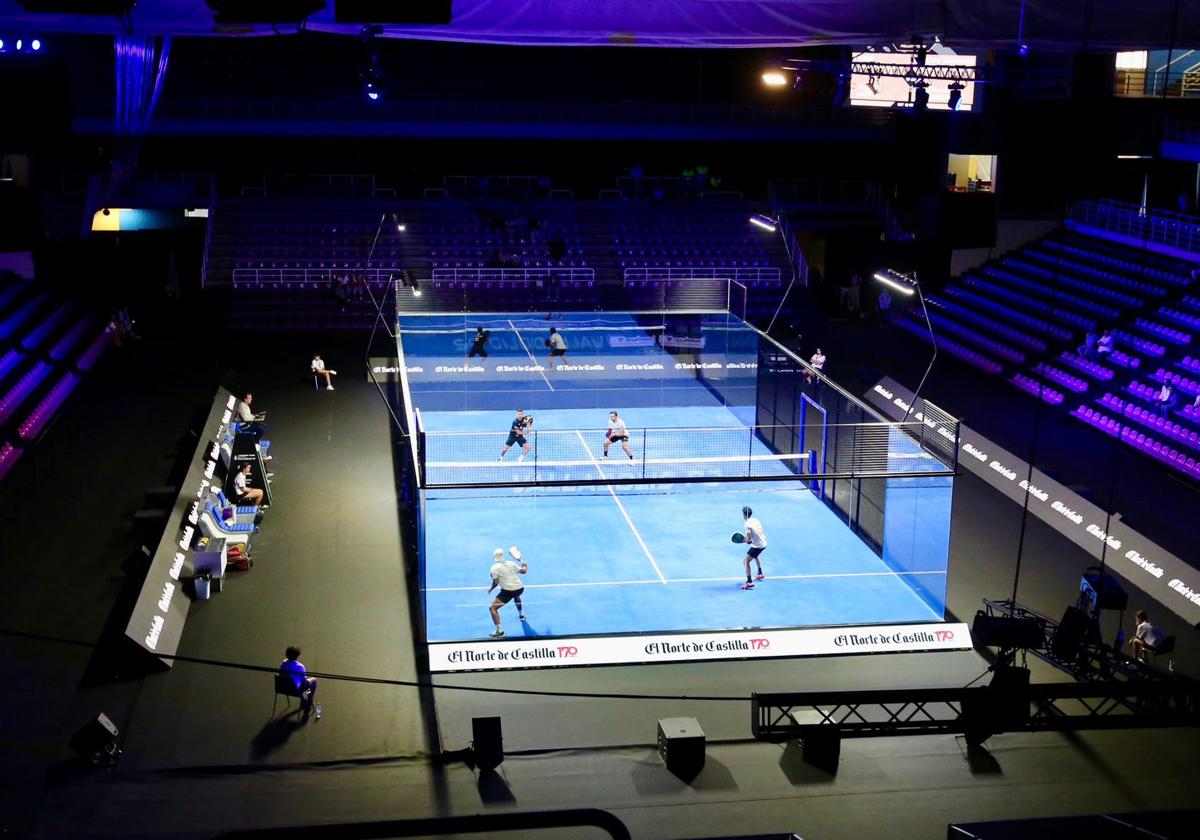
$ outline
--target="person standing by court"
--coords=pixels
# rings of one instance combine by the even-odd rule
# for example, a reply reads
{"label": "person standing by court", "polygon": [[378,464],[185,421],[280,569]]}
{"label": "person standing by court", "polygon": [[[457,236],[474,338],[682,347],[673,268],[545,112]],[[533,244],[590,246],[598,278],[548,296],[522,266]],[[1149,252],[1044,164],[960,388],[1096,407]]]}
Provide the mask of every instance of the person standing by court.
{"label": "person standing by court", "polygon": [[744,568],[747,582],[739,587],[744,590],[752,590],[755,585],[751,576],[750,566],[753,559],[758,571],[754,579],[761,581],[765,579],[760,558],[762,553],[768,545],[766,534],[760,521],[754,517],[752,509],[748,506],[743,506],[742,510],[745,531],[744,535],[747,546],[747,552],[744,558]]}
{"label": "person standing by court", "polygon": [[486,330],[481,327],[477,327],[467,358],[469,359],[477,355],[486,359],[489,355],[486,346],[490,338],[490,331]]}
{"label": "person standing by court", "polygon": [[524,591],[524,585],[519,576],[528,573],[528,566],[517,547],[513,546],[509,550],[514,560],[506,560],[502,549],[496,548],[493,553],[493,564],[490,570],[491,584],[487,592],[491,593],[498,585],[500,589],[489,608],[495,629],[490,635],[494,638],[501,638],[505,636],[499,612],[500,608],[512,600],[518,608],[518,620],[524,622],[526,618],[521,597]]}
{"label": "person standing by court", "polygon": [[568,363],[566,356],[567,352],[567,348],[564,340],[556,328],[551,327],[549,337],[546,343],[550,351],[547,366],[552,372],[555,368],[555,359],[561,359],[563,363]]}
{"label": "person standing by court", "polygon": [[603,447],[603,456],[607,457],[610,445],[619,441],[627,456],[632,460],[634,456],[629,446],[629,434],[625,421],[618,416],[618,411],[610,411],[608,426]]}

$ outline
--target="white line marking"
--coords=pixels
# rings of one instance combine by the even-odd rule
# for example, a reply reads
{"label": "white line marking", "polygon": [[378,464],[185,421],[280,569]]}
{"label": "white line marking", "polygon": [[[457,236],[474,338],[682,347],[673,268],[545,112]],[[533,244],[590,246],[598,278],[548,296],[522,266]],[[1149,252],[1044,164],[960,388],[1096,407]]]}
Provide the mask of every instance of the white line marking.
{"label": "white line marking", "polygon": [[[521,336],[519,331],[510,319],[508,323],[513,330],[519,342],[535,366],[538,366],[538,363]],[[554,391],[555,389],[546,376],[544,370],[538,370],[540,374],[550,390]]]}
{"label": "white line marking", "polygon": [[[632,521],[619,497],[611,485],[605,485],[618,508],[653,567],[662,584],[667,584],[667,580],[645,542]],[[576,429],[576,434],[592,462],[601,479],[607,480],[602,468],[592,452],[581,432]]]}
{"label": "white line marking", "polygon": [[[946,571],[892,572],[878,572],[828,573],[768,576],[766,582],[782,580],[827,579],[863,577],[899,577],[925,575],[947,575]],[[524,588],[557,588],[657,584],[663,581],[649,580],[574,582],[543,584],[526,584]],[[741,582],[745,576],[707,578],[673,579],[668,583]],[[460,592],[483,589],[479,586],[459,587],[427,588],[425,592]]]}

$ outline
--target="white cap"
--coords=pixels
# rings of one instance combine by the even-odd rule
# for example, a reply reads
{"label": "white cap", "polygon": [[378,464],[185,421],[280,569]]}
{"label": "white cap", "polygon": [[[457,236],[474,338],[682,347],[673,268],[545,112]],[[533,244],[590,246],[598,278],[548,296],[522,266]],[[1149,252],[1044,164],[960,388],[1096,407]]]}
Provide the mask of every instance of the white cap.
{"label": "white cap", "polygon": [[500,548],[496,548],[493,553],[494,558],[499,559],[504,556],[504,551]]}

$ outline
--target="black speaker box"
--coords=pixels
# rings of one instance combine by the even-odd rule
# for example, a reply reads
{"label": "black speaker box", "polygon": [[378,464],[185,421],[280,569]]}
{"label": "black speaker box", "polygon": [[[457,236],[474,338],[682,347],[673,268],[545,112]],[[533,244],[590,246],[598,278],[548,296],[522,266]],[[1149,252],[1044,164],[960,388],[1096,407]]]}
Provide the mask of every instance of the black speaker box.
{"label": "black speaker box", "polygon": [[1087,636],[1090,620],[1086,613],[1074,607],[1067,607],[1058,628],[1051,642],[1051,652],[1056,658],[1066,661],[1073,661],[1077,656]]}
{"label": "black speaker box", "polygon": [[499,766],[504,759],[501,718],[497,717],[477,717],[472,719],[472,749],[476,767],[485,770],[492,770]]}
{"label": "black speaker box", "polygon": [[1043,641],[1043,634],[1040,626],[1036,620],[1016,618],[1004,616],[990,616],[978,611],[972,623],[971,634],[975,644],[1000,648],[1016,648],[1023,649],[1040,647]]}
{"label": "black speaker box", "polygon": [[698,775],[705,763],[706,738],[697,720],[693,718],[667,718],[658,720],[658,746],[659,752],[669,771],[684,780],[689,780]]}
{"label": "black speaker box", "polygon": [[119,734],[119,730],[111,720],[101,712],[97,717],[89,721],[72,736],[69,742],[69,747],[81,757],[89,760],[110,745],[114,745]]}

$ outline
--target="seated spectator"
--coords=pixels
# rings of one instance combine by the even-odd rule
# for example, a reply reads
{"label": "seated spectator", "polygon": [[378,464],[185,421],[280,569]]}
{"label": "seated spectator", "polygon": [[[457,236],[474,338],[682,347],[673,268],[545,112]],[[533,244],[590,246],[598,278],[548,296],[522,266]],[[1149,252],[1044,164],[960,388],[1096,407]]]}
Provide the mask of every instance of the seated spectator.
{"label": "seated spectator", "polygon": [[323,376],[326,382],[326,390],[335,390],[332,385],[331,376],[336,375],[338,371],[327,369],[324,362],[319,354],[315,354],[311,364],[312,372],[319,377]]}
{"label": "seated spectator", "polygon": [[1140,661],[1147,661],[1146,652],[1153,653],[1165,641],[1165,635],[1162,630],[1150,621],[1147,614],[1144,610],[1140,610],[1135,613],[1136,630],[1134,636],[1129,643],[1134,652],[1134,657]]}
{"label": "seated spectator", "polygon": [[806,377],[810,382],[818,379],[817,374],[823,374],[826,361],[826,357],[822,350],[819,346],[810,359],[810,364],[812,371],[806,371]]}
{"label": "seated spectator", "polygon": [[1098,336],[1094,330],[1089,330],[1086,335],[1084,344],[1077,348],[1078,355],[1086,359],[1091,360],[1095,357],[1097,348]]}
{"label": "seated spectator", "polygon": [[1112,333],[1112,329],[1105,329],[1102,336],[1099,339],[1096,346],[1096,355],[1098,359],[1102,361],[1112,354],[1115,348],[1115,338]]}
{"label": "seated spectator", "polygon": [[307,676],[306,668],[299,660],[301,649],[294,645],[288,647],[285,652],[285,659],[279,667],[280,674],[291,677],[299,694],[301,712],[306,719],[310,713],[315,712],[315,718],[320,721],[323,711],[321,705],[314,702],[318,686],[317,678]]}
{"label": "seated spectator", "polygon": [[267,507],[263,504],[266,493],[262,489],[249,487],[249,477],[252,467],[250,463],[244,463],[236,470],[233,485],[234,502],[238,505],[254,505],[262,507]]}
{"label": "seated spectator", "polygon": [[1200,394],[1197,394],[1192,405],[1193,412],[1194,411],[1200,412]]}
{"label": "seated spectator", "polygon": [[266,412],[254,413],[251,408],[253,393],[246,393],[237,408],[238,417],[241,431],[252,434],[256,442],[264,436],[267,430],[265,422]]}
{"label": "seated spectator", "polygon": [[1175,403],[1176,399],[1173,385],[1168,382],[1164,382],[1161,387],[1155,403],[1158,412],[1161,417],[1167,417]]}

